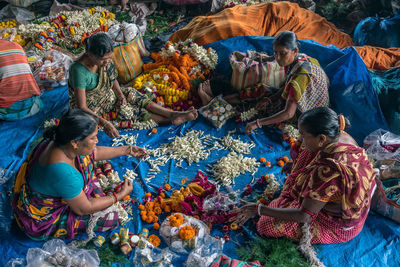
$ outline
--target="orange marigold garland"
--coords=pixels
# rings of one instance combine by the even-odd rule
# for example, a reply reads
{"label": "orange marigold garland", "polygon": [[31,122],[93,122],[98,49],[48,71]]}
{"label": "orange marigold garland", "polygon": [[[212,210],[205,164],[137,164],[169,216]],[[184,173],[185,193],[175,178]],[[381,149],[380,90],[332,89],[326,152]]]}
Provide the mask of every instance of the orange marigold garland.
{"label": "orange marigold garland", "polygon": [[[157,102],[165,107],[177,110],[186,110],[193,104],[189,104],[193,97],[191,93],[193,89],[191,82],[192,79],[200,79],[205,80],[207,75],[211,70],[215,69],[218,59],[216,52],[212,49],[205,49],[189,40],[177,43],[167,42],[160,52],[151,54],[151,58],[156,62],[143,65],[144,75],[137,77],[133,83],[133,88],[149,94],[154,99],[159,96],[163,96],[163,100],[156,99]],[[155,91],[151,92],[155,87]]]}

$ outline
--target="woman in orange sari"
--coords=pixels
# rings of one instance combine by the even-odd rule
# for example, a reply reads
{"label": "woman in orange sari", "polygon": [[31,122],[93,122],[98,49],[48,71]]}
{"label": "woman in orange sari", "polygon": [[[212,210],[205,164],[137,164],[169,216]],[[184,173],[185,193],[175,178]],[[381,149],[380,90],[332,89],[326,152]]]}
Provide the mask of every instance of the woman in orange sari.
{"label": "woman in orange sari", "polygon": [[369,162],[366,154],[349,135],[344,132],[345,125],[350,123],[342,115],[338,115],[328,107],[320,107],[305,112],[299,119],[298,125],[301,136],[301,144],[293,148],[292,153],[293,163],[285,167],[284,171],[291,170],[290,174],[287,178],[280,196],[267,205],[247,203],[238,210],[239,214],[231,220],[241,224],[245,223],[251,216],[260,215],[256,230],[263,236],[274,237],[287,237],[297,240],[301,237],[301,224],[310,222],[310,229],[312,236],[311,243],[321,243],[325,244],[345,242],[350,240],[359,234],[362,229],[369,211],[371,199],[375,185],[375,171]]}

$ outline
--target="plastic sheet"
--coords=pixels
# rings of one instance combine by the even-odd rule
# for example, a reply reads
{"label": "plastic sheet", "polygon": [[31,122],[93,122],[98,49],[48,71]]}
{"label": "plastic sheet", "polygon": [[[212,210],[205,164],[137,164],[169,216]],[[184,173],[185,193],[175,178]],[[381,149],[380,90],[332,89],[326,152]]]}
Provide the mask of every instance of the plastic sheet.
{"label": "plastic sheet", "polygon": [[185,267],[197,267],[201,266],[208,267],[214,260],[217,257],[222,253],[225,241],[222,239],[217,239],[207,234],[203,239],[200,245],[196,248],[190,253],[186,262],[185,263]]}
{"label": "plastic sheet", "polygon": [[19,258],[10,260],[6,265],[6,267],[19,266],[25,266],[32,267],[36,266],[49,267],[54,266],[77,267],[94,267],[100,265],[100,260],[95,250],[75,249],[71,249],[67,247],[64,241],[58,239],[54,239],[45,243],[42,248],[29,248],[26,258],[26,266],[23,259]]}
{"label": "plastic sheet", "polygon": [[27,24],[27,23],[35,18],[34,14],[26,9],[9,4],[1,9],[0,12],[0,19],[3,20],[15,18],[19,23],[23,24]]}
{"label": "plastic sheet", "polygon": [[364,19],[359,22],[354,31],[354,36],[353,38],[355,45],[360,46],[368,45],[386,48],[395,47],[400,47],[400,15],[398,14],[390,18],[370,17]]}
{"label": "plastic sheet", "polygon": [[135,250],[133,261],[134,266],[141,267],[163,267],[172,266],[172,260],[178,256],[173,252],[167,248],[164,249],[154,248],[154,246],[145,239],[141,238]]}

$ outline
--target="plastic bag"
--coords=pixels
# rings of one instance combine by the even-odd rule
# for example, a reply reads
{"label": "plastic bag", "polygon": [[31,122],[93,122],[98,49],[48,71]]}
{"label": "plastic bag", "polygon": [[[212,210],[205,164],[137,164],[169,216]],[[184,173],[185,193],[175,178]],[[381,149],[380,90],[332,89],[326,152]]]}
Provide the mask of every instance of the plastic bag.
{"label": "plastic bag", "polygon": [[27,265],[26,266],[22,258],[14,259],[8,262],[6,266],[23,266],[32,267],[41,266],[45,267],[55,266],[78,267],[92,267],[99,266],[100,260],[96,251],[95,250],[75,249],[70,249],[62,240],[58,239],[53,239],[45,243],[42,248],[30,248],[27,253],[26,260]]}
{"label": "plastic bag", "polygon": [[108,32],[109,36],[115,41],[118,42],[122,42],[126,43],[130,42],[137,36],[139,31],[137,26],[135,24],[131,24],[124,22],[121,24],[115,24],[111,26]]}
{"label": "plastic bag", "polygon": [[209,104],[199,109],[200,114],[201,114],[212,123],[212,125],[218,129],[219,129],[225,124],[228,119],[232,118],[235,114],[232,106],[228,103],[222,98],[222,95],[220,95],[215,98],[211,100]]}
{"label": "plastic bag", "polygon": [[237,203],[231,200],[232,199],[228,196],[223,194],[218,194],[216,195],[207,197],[204,201],[203,204],[203,209],[208,212],[217,210],[218,211],[222,210],[223,211],[227,211],[232,210]]}
{"label": "plastic bag", "polygon": [[185,264],[186,267],[197,267],[202,266],[206,267],[210,265],[214,260],[217,257],[222,253],[225,241],[221,238],[222,239],[217,239],[209,235],[206,235],[201,244],[190,253],[187,260]]}
{"label": "plastic bag", "polygon": [[15,258],[11,259],[10,259],[5,266],[6,267],[21,267],[26,266],[26,260],[22,258],[18,258],[14,259]]}
{"label": "plastic bag", "polygon": [[148,267],[152,266],[157,267],[163,267],[172,266],[172,260],[178,256],[167,248],[163,249],[156,248],[149,242],[145,239],[141,238],[137,245],[135,249],[135,254],[133,260],[134,266],[143,267]]}
{"label": "plastic bag", "polygon": [[399,136],[388,131],[382,129],[378,129],[367,136],[364,140],[364,147],[368,156],[376,160],[385,160],[390,159],[400,161],[400,136]]}
{"label": "plastic bag", "polygon": [[35,17],[33,13],[24,8],[19,7],[9,4],[0,10],[0,19],[2,20],[6,20],[7,18],[11,19],[15,18],[19,23],[23,24],[27,24],[29,21],[34,19]]}
{"label": "plastic bag", "polygon": [[51,50],[43,56],[42,60],[39,60],[34,63],[36,69],[33,73],[36,81],[40,87],[44,87],[45,89],[49,89],[60,86],[66,85],[68,80],[68,70],[73,61],[70,57],[57,50]]}
{"label": "plastic bag", "polygon": [[[169,247],[174,251],[181,253],[189,253],[193,249],[197,248],[202,242],[206,235],[210,234],[210,229],[201,221],[189,216],[180,213],[176,213],[170,216],[165,219],[161,225],[160,230],[160,234]],[[187,229],[187,233],[194,230],[194,235],[190,239],[190,235],[187,235],[181,232],[186,231]],[[175,224],[177,218],[183,218],[180,224]],[[180,237],[185,235],[184,239]]]}
{"label": "plastic bag", "polygon": [[400,162],[396,161],[392,161],[391,163],[383,164],[379,166],[380,179],[382,180],[386,180],[392,178],[400,178]]}

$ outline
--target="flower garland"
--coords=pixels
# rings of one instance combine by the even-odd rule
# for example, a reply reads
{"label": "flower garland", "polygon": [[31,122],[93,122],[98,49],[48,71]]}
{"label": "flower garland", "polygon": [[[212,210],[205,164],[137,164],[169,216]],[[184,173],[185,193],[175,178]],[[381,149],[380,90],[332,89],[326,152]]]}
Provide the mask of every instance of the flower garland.
{"label": "flower garland", "polygon": [[187,110],[193,103],[190,91],[194,88],[190,80],[197,79],[206,80],[205,76],[212,70],[215,69],[218,59],[216,52],[212,48],[206,49],[190,41],[175,43],[167,42],[160,52],[151,54],[151,58],[156,62],[143,65],[144,75],[137,77],[133,82],[133,87],[138,90],[151,96],[152,98],[157,97],[156,100],[166,107],[169,107],[175,110]]}
{"label": "flower garland", "polygon": [[206,49],[193,42],[192,38],[187,40],[183,42],[182,41],[177,43],[167,42],[163,48],[161,49],[160,54],[165,58],[173,57],[177,54],[181,54],[183,53],[188,54],[195,59],[195,60],[203,65],[210,70],[214,70],[218,62],[218,56],[215,50],[211,48]]}
{"label": "flower garland", "polygon": [[[171,65],[169,69],[168,67],[162,66],[158,68],[153,70],[148,73],[138,77],[133,81],[133,87],[138,90],[146,94],[154,97],[154,92],[155,94],[163,97],[159,101],[163,102],[166,106],[173,107],[175,106],[180,107],[178,110],[183,109],[180,104],[184,101],[187,101],[190,95],[191,85],[186,77],[182,76],[178,70],[178,72],[170,69],[174,69]],[[186,109],[190,107],[187,105]]]}
{"label": "flower garland", "polygon": [[18,32],[23,38],[32,40],[35,51],[40,54],[40,50],[46,50],[51,47],[53,43],[72,49],[81,46],[84,38],[96,32],[102,31],[106,32],[110,26],[119,23],[114,18],[114,14],[101,7],[97,7],[79,11],[63,11],[51,16],[47,17],[39,24],[18,25]]}
{"label": "flower garland", "polygon": [[227,0],[225,3],[225,8],[229,8],[233,7],[237,5],[241,5],[248,6],[257,4],[261,3],[272,2],[276,2],[276,0],[230,0],[232,1]]}
{"label": "flower garland", "polygon": [[258,110],[254,109],[256,108],[252,108],[247,111],[243,111],[245,112],[240,113],[240,120],[243,122],[248,121],[250,120],[258,114]]}

